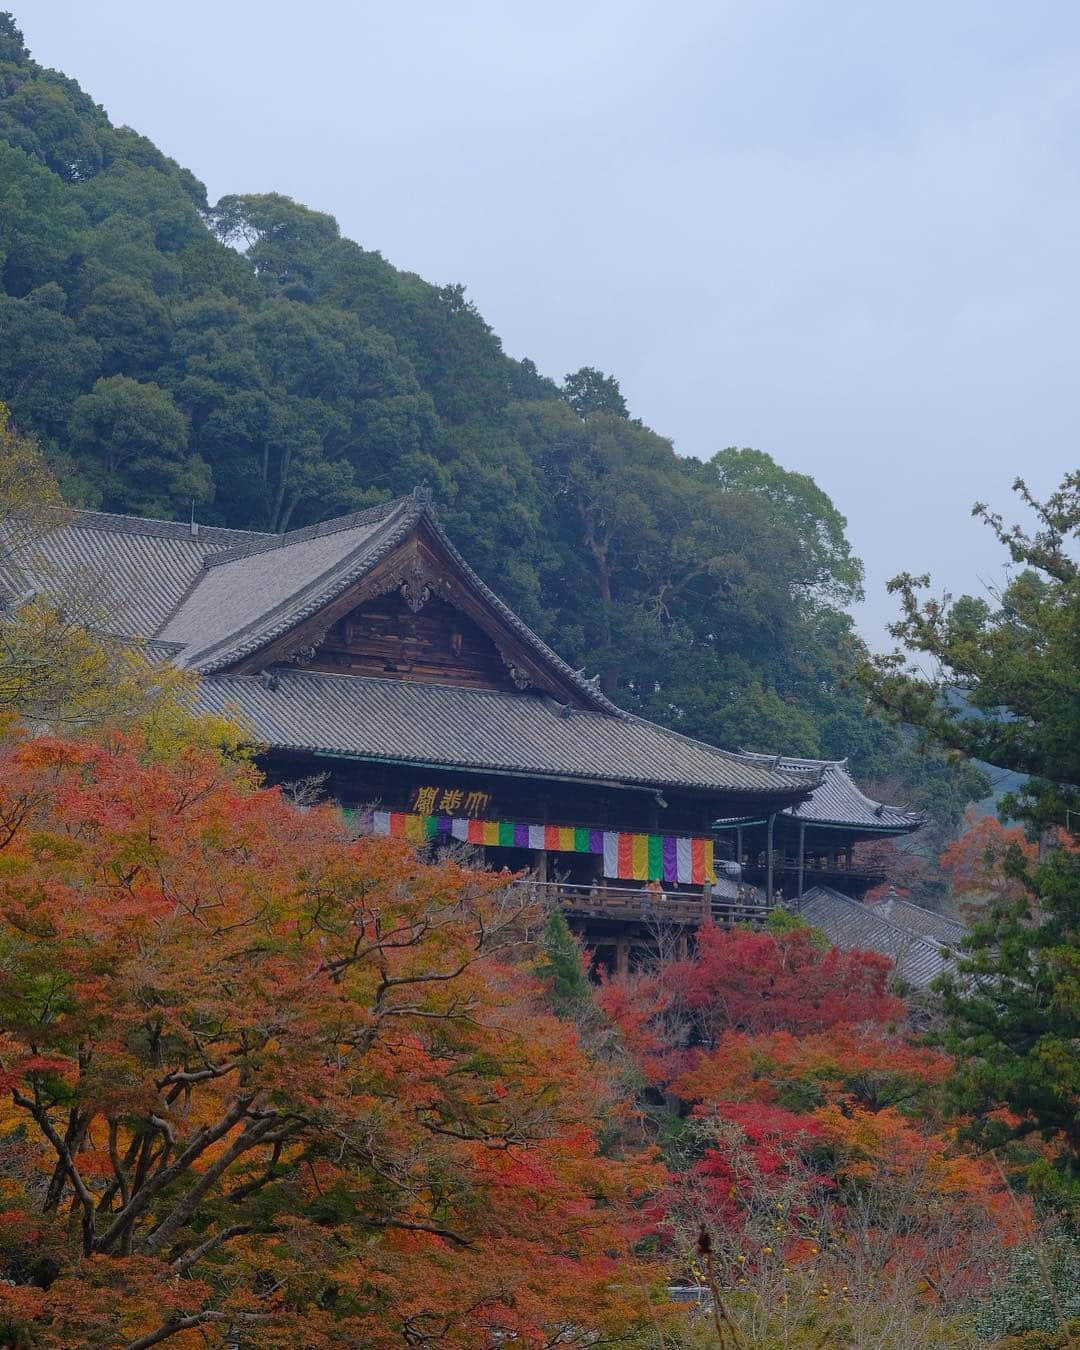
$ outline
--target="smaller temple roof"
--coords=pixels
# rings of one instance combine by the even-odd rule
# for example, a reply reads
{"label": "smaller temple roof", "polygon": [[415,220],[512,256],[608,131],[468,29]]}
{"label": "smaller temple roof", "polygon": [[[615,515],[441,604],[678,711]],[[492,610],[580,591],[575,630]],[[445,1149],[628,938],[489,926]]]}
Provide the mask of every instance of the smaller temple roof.
{"label": "smaller temple roof", "polygon": [[954,967],[954,958],[949,947],[881,913],[881,906],[853,899],[828,887],[818,886],[806,891],[799,908],[799,917],[823,931],[831,943],[842,951],[857,949],[875,951],[890,958],[894,963],[897,975],[912,986],[925,989],[938,975]]}
{"label": "smaller temple roof", "polygon": [[631,784],[644,786],[692,788],[752,797],[804,794],[818,780],[814,771],[775,769],[752,758],[692,739],[627,713],[618,718],[589,710],[576,710],[537,693],[512,693],[343,674],[283,669],[261,674],[205,676],[196,693],[202,707],[218,713],[237,707],[259,740],[275,747],[314,754]]}
{"label": "smaller temple roof", "polygon": [[[847,829],[852,831],[895,835],[914,831],[925,823],[925,816],[878,802],[863,793],[849,773],[846,760],[825,760],[744,752],[747,758],[786,772],[814,772],[820,775],[818,784],[807,798],[780,813],[810,825]],[[733,819],[716,822],[718,828],[740,823]]]}
{"label": "smaller temple roof", "polygon": [[961,921],[917,905],[899,895],[891,888],[884,898],[866,902],[873,911],[894,923],[930,940],[956,947],[969,931]]}

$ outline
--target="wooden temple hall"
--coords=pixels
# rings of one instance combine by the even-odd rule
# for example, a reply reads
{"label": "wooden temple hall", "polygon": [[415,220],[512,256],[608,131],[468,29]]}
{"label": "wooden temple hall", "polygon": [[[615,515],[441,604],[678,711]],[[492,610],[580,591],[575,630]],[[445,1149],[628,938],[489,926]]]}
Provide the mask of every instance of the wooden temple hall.
{"label": "wooden temple hall", "polygon": [[36,573],[19,579],[26,591],[55,590],[93,572],[97,588],[106,588],[110,630],[201,674],[199,700],[211,711],[240,709],[272,782],[326,774],[326,790],[367,829],[441,847],[469,845],[489,868],[528,871],[592,942],[616,951],[618,962],[658,918],[689,931],[707,915],[721,918],[797,894],[810,876],[859,891],[868,881],[853,867],[851,846],[857,839],[908,832],[919,820],[865,798],[841,764],[730,752],[629,715],[546,645],[479,578],[443,532],[425,490],[402,500],[286,534],[272,535],[89,512],[77,513],[42,542]]}

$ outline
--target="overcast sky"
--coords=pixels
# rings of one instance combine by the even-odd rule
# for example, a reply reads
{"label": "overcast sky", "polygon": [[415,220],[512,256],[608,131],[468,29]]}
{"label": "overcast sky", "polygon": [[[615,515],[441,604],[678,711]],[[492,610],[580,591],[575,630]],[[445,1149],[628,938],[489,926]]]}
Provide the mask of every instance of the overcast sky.
{"label": "overcast sky", "polygon": [[897,570],[931,571],[941,587],[967,591],[1000,577],[1001,551],[968,511],[978,497],[1011,511],[1010,482],[1019,471],[1042,493],[1080,462],[1076,447],[1080,250],[1080,6],[1065,0],[914,0],[887,6],[875,0],[545,0],[541,3],[438,0],[189,0],[177,7],[136,0],[10,0],[36,59],[69,72],[120,122],[139,129],[206,182],[212,200],[228,192],[280,191],[337,217],[345,234],[436,283],[461,281],[513,356],[530,356],[554,378],[588,363],[618,376],[634,414],[698,457],[730,444],[757,446],[818,480],[848,518],[850,539],[867,566],[867,601],[858,620],[876,646],[895,607],[883,587]]}

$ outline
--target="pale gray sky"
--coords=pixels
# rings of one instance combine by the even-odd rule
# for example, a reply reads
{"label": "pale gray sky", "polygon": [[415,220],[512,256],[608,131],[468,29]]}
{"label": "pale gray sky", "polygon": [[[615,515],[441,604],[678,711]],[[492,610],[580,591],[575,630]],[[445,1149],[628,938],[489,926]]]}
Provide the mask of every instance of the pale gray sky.
{"label": "pale gray sky", "polygon": [[1065,0],[913,0],[889,7],[872,0],[549,0],[532,6],[508,1],[191,0],[167,6],[140,0],[11,0],[35,57],[72,75],[120,122],[132,125],[197,174],[211,193],[278,190],[337,217],[345,234],[434,282],[461,281],[513,355],[530,356],[552,377],[590,363],[618,376],[635,414],[673,439],[679,452],[704,456],[727,444],[753,445],[817,479],[848,517],[852,542],[866,563],[868,598],[858,620],[876,646],[894,609],[883,584],[898,569],[927,570],[954,592],[1000,576],[1001,551],[967,512],[979,496],[1011,510],[1009,484],[1019,471],[1042,493],[1077,463],[1077,295],[1080,278],[1080,7]]}

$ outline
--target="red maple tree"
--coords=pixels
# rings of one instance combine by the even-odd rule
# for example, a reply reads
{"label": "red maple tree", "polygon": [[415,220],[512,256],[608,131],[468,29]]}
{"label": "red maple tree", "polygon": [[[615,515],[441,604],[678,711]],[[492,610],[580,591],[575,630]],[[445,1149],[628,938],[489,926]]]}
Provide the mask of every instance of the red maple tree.
{"label": "red maple tree", "polygon": [[899,1021],[905,1014],[904,1003],[887,990],[892,963],[877,953],[818,948],[808,927],[779,934],[743,929],[728,931],[706,924],[699,931],[696,959],[671,967],[667,982],[681,1004],[698,1019],[705,1041],[714,1043],[726,1029],[759,1032],[779,1030],[801,1033],[822,1031],[842,1023]]}

